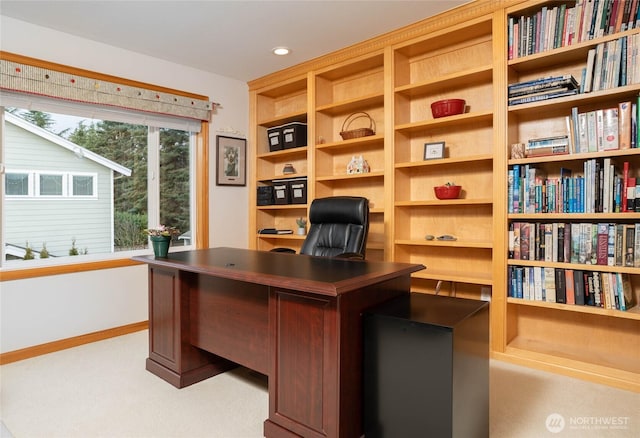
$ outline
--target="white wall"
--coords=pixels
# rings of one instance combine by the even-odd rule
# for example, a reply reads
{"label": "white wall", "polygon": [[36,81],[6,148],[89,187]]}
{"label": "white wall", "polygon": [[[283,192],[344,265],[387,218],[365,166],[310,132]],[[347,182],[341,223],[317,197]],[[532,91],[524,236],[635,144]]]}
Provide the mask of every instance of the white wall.
{"label": "white wall", "polygon": [[[248,192],[246,187],[215,186],[215,134],[230,135],[218,130],[230,129],[248,134],[248,90],[247,83],[84,39],[0,15],[0,50],[124,78],[208,96],[213,101],[221,103],[210,125],[210,168],[209,172],[210,246],[248,247]],[[132,267],[32,279],[0,282],[0,352],[5,352],[141,321],[147,320],[147,288],[146,267]],[[252,155],[252,145],[248,144],[248,156]]]}

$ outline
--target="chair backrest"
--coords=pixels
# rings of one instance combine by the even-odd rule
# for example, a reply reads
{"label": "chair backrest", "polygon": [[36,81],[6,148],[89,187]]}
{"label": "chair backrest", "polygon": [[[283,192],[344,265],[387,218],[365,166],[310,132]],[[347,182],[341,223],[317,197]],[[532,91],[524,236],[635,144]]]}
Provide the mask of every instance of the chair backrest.
{"label": "chair backrest", "polygon": [[306,238],[299,253],[309,255],[329,257],[334,257],[346,254],[359,254],[364,258],[369,228],[369,203],[366,197],[337,196],[333,197],[321,198],[312,201],[309,213],[310,227]]}

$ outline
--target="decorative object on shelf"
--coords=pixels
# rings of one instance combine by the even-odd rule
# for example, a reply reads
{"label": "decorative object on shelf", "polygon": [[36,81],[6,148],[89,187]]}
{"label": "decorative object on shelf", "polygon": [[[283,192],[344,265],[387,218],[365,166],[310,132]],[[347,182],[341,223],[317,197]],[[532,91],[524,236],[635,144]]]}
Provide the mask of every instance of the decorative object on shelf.
{"label": "decorative object on shelf", "polygon": [[455,183],[448,182],[442,186],[435,186],[434,189],[435,195],[439,200],[448,199],[455,199],[459,197],[461,190],[461,186],[455,184]]}
{"label": "decorative object on shelf", "polygon": [[304,217],[300,217],[296,219],[297,228],[298,226],[297,231],[298,235],[305,235],[306,233],[306,229],[307,221]]}
{"label": "decorative object on shelf", "polygon": [[164,225],[157,226],[159,227],[143,230],[148,235],[152,245],[155,257],[162,258],[167,257],[171,241],[173,236],[176,236],[180,233],[178,229],[174,227],[168,227]]}
{"label": "decorative object on shelf", "polygon": [[444,158],[444,152],[445,142],[437,142],[433,143],[424,143],[424,159],[427,160],[436,159],[440,159]]}
{"label": "decorative object on shelf", "polygon": [[[343,123],[340,135],[344,140],[363,137],[368,136],[375,135],[375,122],[368,113],[364,112],[357,112],[351,114],[347,117]],[[350,125],[356,120],[362,118],[367,118],[369,121],[369,127],[365,127],[354,129],[349,130]]]}
{"label": "decorative object on shelf", "polygon": [[347,166],[347,174],[355,174],[370,173],[370,167],[367,161],[361,155],[357,157],[352,155],[352,158]]}
{"label": "decorative object on shelf", "polygon": [[428,234],[425,236],[425,240],[432,241],[430,240],[434,240],[435,237],[433,235],[429,234]]}
{"label": "decorative object on shelf", "polygon": [[455,115],[462,114],[465,112],[466,106],[466,101],[462,99],[446,99],[444,100],[440,100],[432,103],[431,106],[432,113],[434,118],[438,118]]}
{"label": "decorative object on shelf", "polygon": [[288,163],[284,166],[283,170],[283,174],[295,174],[296,172],[296,171],[292,164]]}
{"label": "decorative object on shelf", "polygon": [[510,152],[510,158],[513,159],[523,159],[525,156],[525,144],[523,143],[515,143],[511,145]]}
{"label": "decorative object on shelf", "polygon": [[217,163],[216,168],[217,170],[216,185],[241,186],[246,186],[246,139],[222,136],[216,136],[216,143],[217,153],[216,151]]}

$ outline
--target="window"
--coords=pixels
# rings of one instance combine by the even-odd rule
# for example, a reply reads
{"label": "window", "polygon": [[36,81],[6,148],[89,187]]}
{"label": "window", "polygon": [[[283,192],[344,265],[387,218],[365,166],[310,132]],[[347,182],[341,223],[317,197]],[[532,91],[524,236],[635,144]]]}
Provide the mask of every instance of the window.
{"label": "window", "polygon": [[39,196],[63,196],[63,175],[59,174],[56,175],[52,174],[40,174],[38,180],[37,192]]}
{"label": "window", "polygon": [[95,178],[93,175],[71,175],[71,196],[93,196],[95,192],[95,186],[94,188]]}
{"label": "window", "polygon": [[[42,249],[46,249],[51,259],[65,258],[71,262],[70,255],[86,255],[93,259],[108,256],[115,253],[149,251],[148,240],[142,230],[162,224],[177,227],[181,232],[172,245],[193,246],[194,174],[192,158],[196,133],[173,128],[149,126],[124,120],[116,121],[49,112],[39,112],[38,117],[29,117],[34,111],[11,107],[4,113],[2,155],[5,168],[2,207],[4,226],[1,242],[4,252],[0,265],[10,267],[17,263],[24,267],[25,254],[32,254],[38,260]],[[28,120],[44,120],[43,126],[37,126]],[[78,263],[88,259],[77,258]]]}
{"label": "window", "polygon": [[7,196],[28,196],[30,192],[29,187],[29,173],[17,173],[7,172],[6,175],[5,192]]}

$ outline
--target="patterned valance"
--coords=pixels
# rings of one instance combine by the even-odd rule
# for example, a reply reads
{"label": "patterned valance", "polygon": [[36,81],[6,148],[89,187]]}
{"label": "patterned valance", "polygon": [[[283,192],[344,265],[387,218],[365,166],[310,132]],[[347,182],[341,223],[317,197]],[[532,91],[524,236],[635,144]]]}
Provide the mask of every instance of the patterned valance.
{"label": "patterned valance", "polygon": [[91,78],[79,75],[7,60],[0,59],[0,89],[15,92],[27,93],[78,102],[116,107],[204,121],[209,121],[215,104],[207,100],[190,97],[161,90]]}

